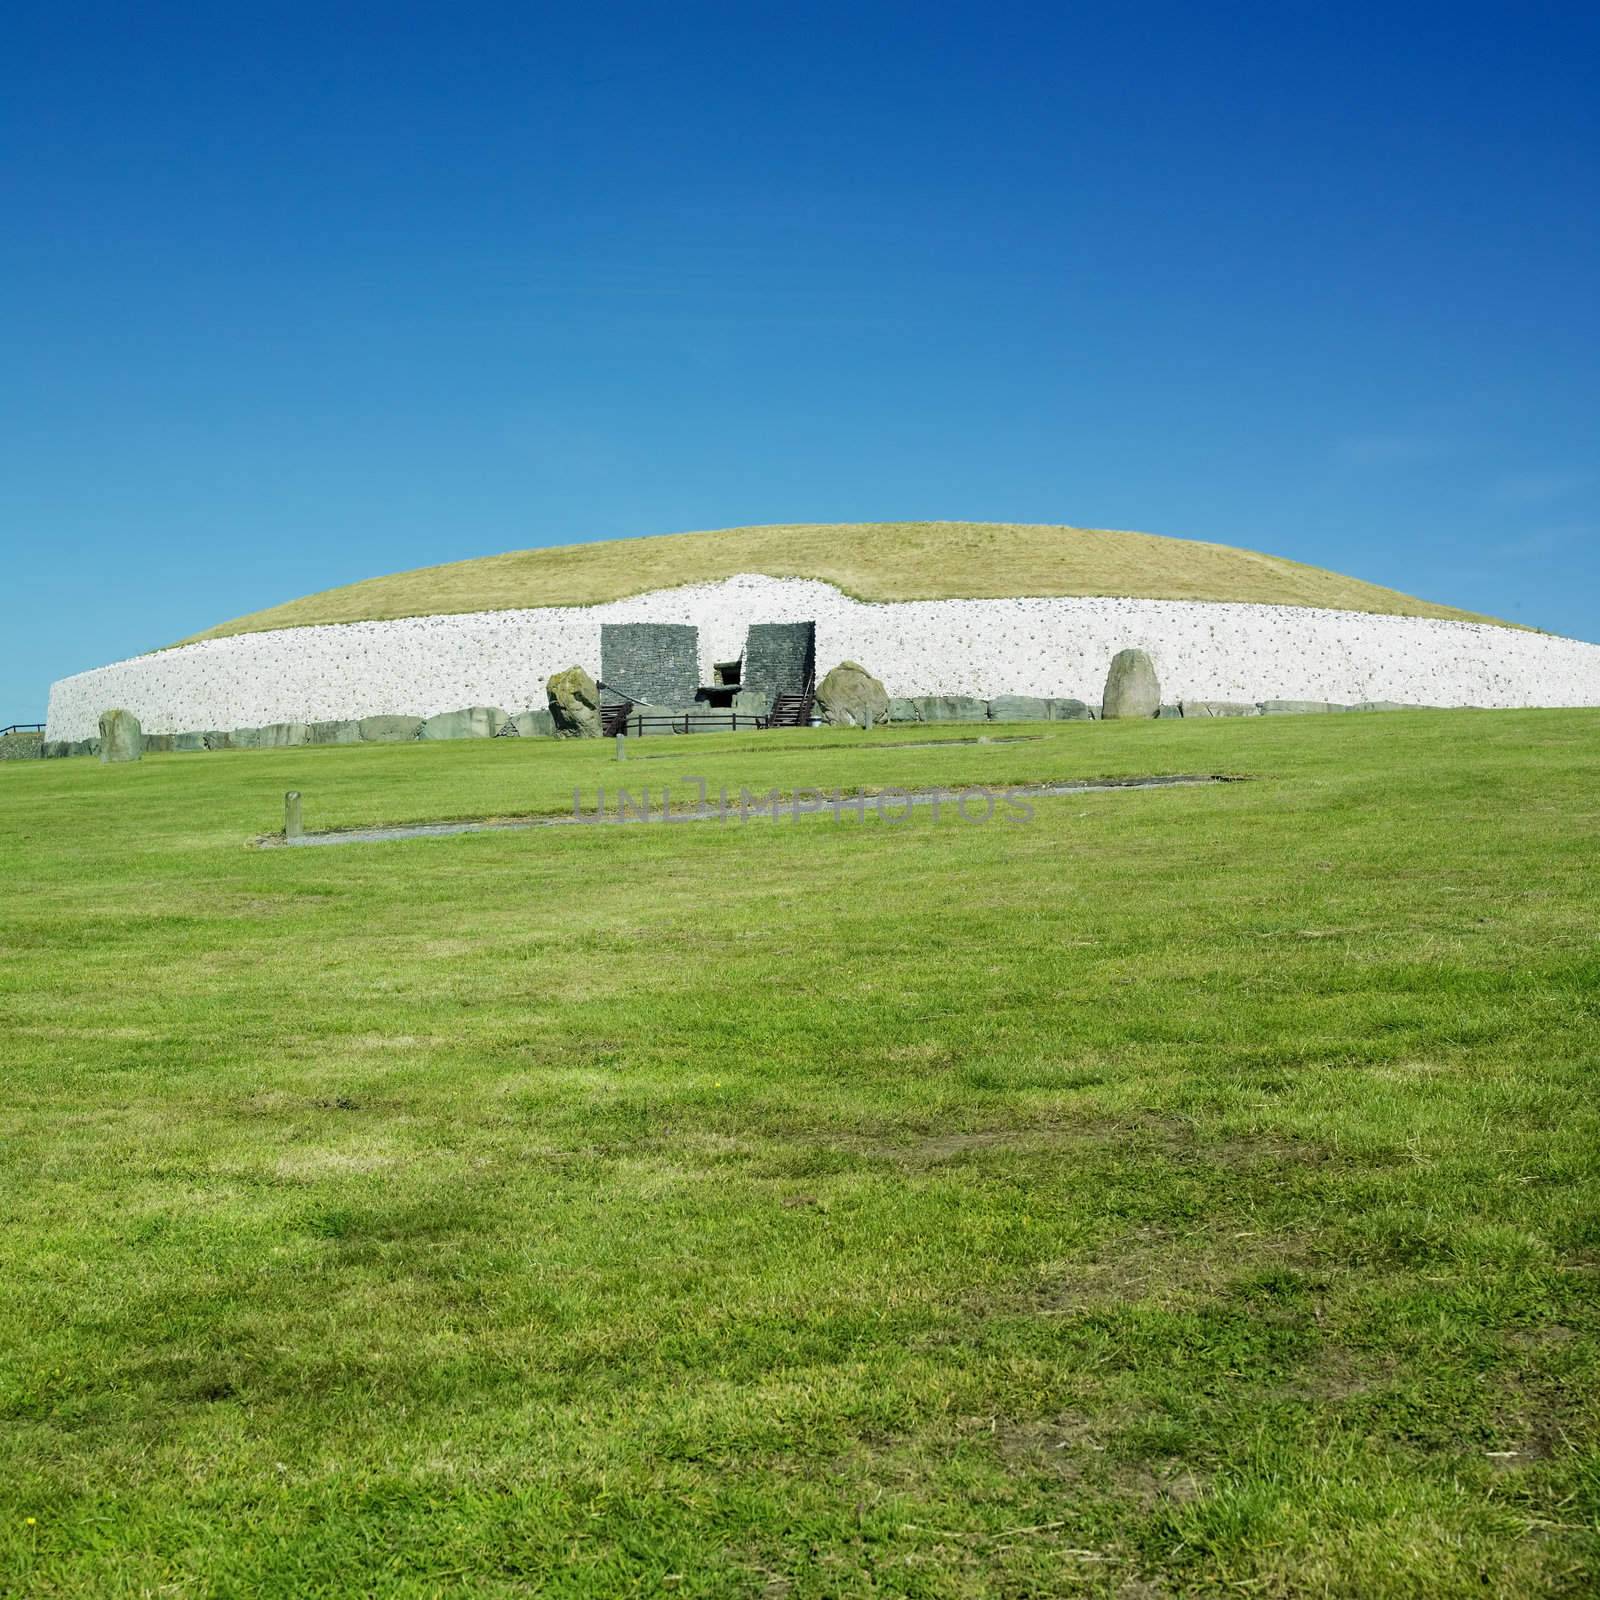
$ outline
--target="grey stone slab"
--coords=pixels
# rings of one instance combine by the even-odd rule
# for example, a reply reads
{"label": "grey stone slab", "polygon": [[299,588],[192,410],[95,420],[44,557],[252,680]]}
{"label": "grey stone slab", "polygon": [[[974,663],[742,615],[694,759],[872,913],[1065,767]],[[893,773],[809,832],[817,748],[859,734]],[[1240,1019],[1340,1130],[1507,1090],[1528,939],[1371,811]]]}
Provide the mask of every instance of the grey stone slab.
{"label": "grey stone slab", "polygon": [[425,740],[450,740],[470,738],[494,738],[509,719],[507,714],[498,707],[475,706],[432,716],[424,720],[421,726],[421,738]]}
{"label": "grey stone slab", "polygon": [[1004,694],[992,698],[988,703],[989,720],[1000,722],[1014,722],[1051,720],[1051,701],[1045,698],[1013,694]]}
{"label": "grey stone slab", "polygon": [[363,742],[390,743],[415,741],[419,737],[422,723],[420,718],[385,714],[360,718],[358,724],[360,737]]}
{"label": "grey stone slab", "polygon": [[1181,702],[1183,717],[1190,718],[1252,717],[1260,715],[1259,707],[1254,703],[1223,702],[1196,700],[1185,700]]}
{"label": "grey stone slab", "polygon": [[955,695],[914,697],[913,703],[918,711],[918,720],[925,722],[982,722],[988,720],[988,702],[974,697]]}
{"label": "grey stone slab", "polygon": [[511,720],[518,735],[526,737],[554,737],[556,733],[555,719],[549,709],[530,709],[516,714]]}

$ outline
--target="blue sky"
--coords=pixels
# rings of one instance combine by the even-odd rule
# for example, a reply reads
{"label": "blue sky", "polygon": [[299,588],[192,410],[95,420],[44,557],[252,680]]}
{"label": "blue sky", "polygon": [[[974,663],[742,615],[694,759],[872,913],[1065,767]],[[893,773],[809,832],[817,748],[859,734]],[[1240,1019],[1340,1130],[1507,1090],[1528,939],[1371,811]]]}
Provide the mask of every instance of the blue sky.
{"label": "blue sky", "polygon": [[995,519],[1125,527],[1238,543],[1589,639],[1600,639],[1600,349],[1599,11],[1572,5],[843,4],[69,5],[12,1],[0,23],[0,278],[6,315],[0,409],[0,531],[10,598],[0,636],[0,723],[43,715],[48,682],[274,602],[381,572],[544,543],[789,520]]}

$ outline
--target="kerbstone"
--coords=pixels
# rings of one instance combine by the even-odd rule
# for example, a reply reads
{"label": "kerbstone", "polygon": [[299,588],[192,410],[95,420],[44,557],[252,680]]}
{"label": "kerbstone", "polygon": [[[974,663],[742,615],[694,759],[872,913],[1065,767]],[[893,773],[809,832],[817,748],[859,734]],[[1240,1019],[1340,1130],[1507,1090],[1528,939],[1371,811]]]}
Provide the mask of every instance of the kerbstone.
{"label": "kerbstone", "polygon": [[336,720],[313,722],[308,727],[308,743],[312,745],[347,745],[361,742],[360,724],[352,720]]}
{"label": "kerbstone", "polygon": [[1086,721],[1095,720],[1095,710],[1087,703],[1079,699],[1068,697],[1049,699],[1051,720],[1078,721]]}
{"label": "kerbstone", "polygon": [[497,707],[475,706],[428,717],[421,725],[421,738],[425,740],[446,740],[495,737],[508,720],[507,714]]}
{"label": "kerbstone", "polygon": [[1184,700],[1181,704],[1183,717],[1189,718],[1255,717],[1260,714],[1258,706],[1254,703],[1242,703],[1194,700]]}
{"label": "kerbstone", "polygon": [[1027,696],[1018,694],[1005,694],[992,698],[988,703],[988,714],[991,721],[1008,722],[1050,720],[1052,702],[1047,698]]}
{"label": "kerbstone", "polygon": [[926,722],[971,722],[988,720],[988,702],[974,697],[957,695],[915,696],[913,702],[919,714],[918,720]]}
{"label": "kerbstone", "polygon": [[99,758],[104,763],[116,763],[142,760],[144,747],[142,731],[138,720],[131,712],[121,709],[109,709],[101,713],[99,720]]}
{"label": "kerbstone", "polygon": [[816,686],[816,704],[825,721],[834,726],[868,727],[888,720],[889,698],[882,684],[863,667],[853,661],[844,661],[833,668]]}
{"label": "kerbstone", "polygon": [[1146,651],[1137,648],[1121,650],[1112,660],[1105,687],[1102,709],[1103,720],[1155,718],[1161,706],[1159,684],[1152,659]]}
{"label": "kerbstone", "polygon": [[915,723],[921,720],[914,700],[908,697],[891,697],[889,703],[888,720],[892,723]]}
{"label": "kerbstone", "polygon": [[551,712],[547,709],[531,709],[518,713],[510,719],[518,735],[528,737],[554,737],[556,733],[555,721]]}
{"label": "kerbstone", "polygon": [[205,736],[202,732],[194,731],[175,733],[173,747],[175,751],[188,753],[201,752],[205,750]]}
{"label": "kerbstone", "polygon": [[269,725],[258,730],[259,748],[280,748],[301,746],[311,742],[309,725],[302,722],[283,722]]}
{"label": "kerbstone", "polygon": [[146,754],[157,753],[169,753],[173,751],[175,746],[175,736],[170,733],[153,734],[147,733],[144,737],[144,749]]}
{"label": "kerbstone", "polygon": [[422,724],[420,718],[395,715],[374,715],[359,719],[358,727],[361,740],[365,742],[389,743],[415,741],[419,736]]}
{"label": "kerbstone", "polygon": [[1329,703],[1305,700],[1268,700],[1258,703],[1261,715],[1325,714],[1346,708]]}

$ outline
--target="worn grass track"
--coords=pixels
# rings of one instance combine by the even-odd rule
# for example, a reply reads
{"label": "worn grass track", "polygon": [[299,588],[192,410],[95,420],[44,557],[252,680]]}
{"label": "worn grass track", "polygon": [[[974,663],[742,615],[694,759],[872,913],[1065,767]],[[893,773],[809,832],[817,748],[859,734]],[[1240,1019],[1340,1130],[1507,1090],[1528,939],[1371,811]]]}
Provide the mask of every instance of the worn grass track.
{"label": "worn grass track", "polygon": [[996,782],[1202,770],[1253,774],[1249,784],[1041,800],[1032,824],[802,822],[475,835],[337,851],[253,851],[297,786],[311,827],[554,810],[624,776],[658,785],[672,762],[614,764],[600,747],[509,741],[8,764],[0,769],[0,1021],[5,1043],[0,1132],[0,1592],[24,1594],[1362,1595],[1587,1594],[1600,1576],[1600,1121],[1595,1092],[1600,976],[1595,946],[1600,714],[1533,711],[1043,727],[1039,743],[897,750],[833,734],[676,740],[683,771],[750,788]]}

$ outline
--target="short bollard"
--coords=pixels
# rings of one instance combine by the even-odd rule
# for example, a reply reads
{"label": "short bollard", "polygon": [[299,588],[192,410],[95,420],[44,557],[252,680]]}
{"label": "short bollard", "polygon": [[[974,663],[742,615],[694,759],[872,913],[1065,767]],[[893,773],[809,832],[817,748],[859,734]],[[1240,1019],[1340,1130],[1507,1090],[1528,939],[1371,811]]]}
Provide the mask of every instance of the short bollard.
{"label": "short bollard", "polygon": [[617,761],[624,761],[627,757],[625,735],[619,732],[615,737],[615,752]]}
{"label": "short bollard", "polygon": [[290,791],[285,793],[285,825],[284,830],[286,842],[296,840],[303,836],[301,793],[297,791]]}

